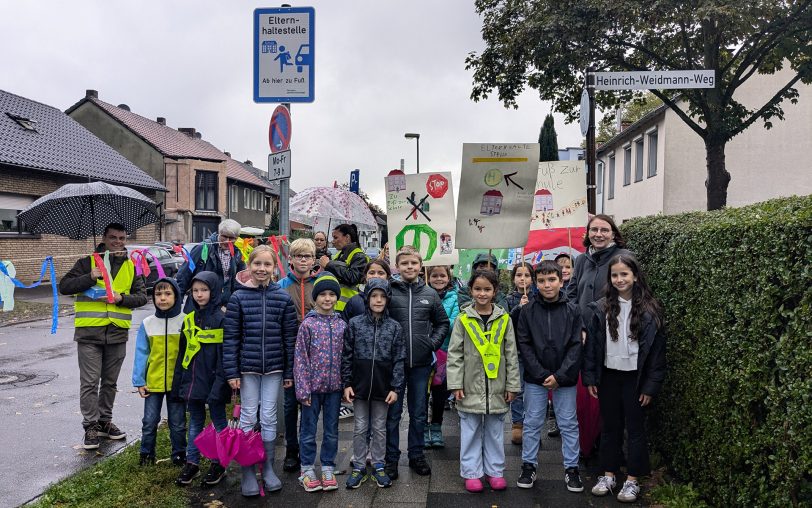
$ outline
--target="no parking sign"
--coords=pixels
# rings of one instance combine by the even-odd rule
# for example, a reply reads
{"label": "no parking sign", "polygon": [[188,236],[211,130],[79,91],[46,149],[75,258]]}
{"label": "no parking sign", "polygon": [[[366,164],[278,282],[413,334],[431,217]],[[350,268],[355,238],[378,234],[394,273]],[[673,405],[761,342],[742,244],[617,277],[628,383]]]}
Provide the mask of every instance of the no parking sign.
{"label": "no parking sign", "polygon": [[289,111],[285,106],[279,104],[273,112],[269,127],[269,139],[270,149],[272,153],[276,153],[288,150],[289,148],[292,129],[291,119]]}

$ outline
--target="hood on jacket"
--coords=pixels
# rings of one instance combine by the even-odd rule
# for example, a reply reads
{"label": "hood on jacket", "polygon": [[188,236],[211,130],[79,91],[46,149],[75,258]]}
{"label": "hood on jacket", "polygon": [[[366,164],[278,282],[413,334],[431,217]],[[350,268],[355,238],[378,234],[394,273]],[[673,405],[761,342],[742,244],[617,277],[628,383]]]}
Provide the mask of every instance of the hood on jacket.
{"label": "hood on jacket", "polygon": [[314,282],[317,277],[321,274],[321,267],[317,265],[316,266],[317,269],[310,270],[310,274],[301,279],[297,277],[294,271],[293,266],[289,264],[289,269],[286,278],[290,280],[293,283],[298,284],[303,281],[304,282]]}
{"label": "hood on jacket", "polygon": [[387,300],[391,300],[392,296],[391,288],[390,284],[387,280],[383,279],[373,278],[368,281],[365,285],[363,291],[364,296],[367,303],[369,301],[369,297],[372,291],[376,289],[383,290],[386,296]]}
{"label": "hood on jacket", "polygon": [[[183,301],[179,286],[175,280],[171,278],[165,277],[159,279],[155,282],[155,286],[164,282],[170,284],[174,292],[175,300],[173,307],[166,311],[158,309],[157,304],[155,307],[155,316],[159,318],[169,318],[177,316],[181,312]],[[152,298],[153,304],[155,304],[155,300],[154,289],[153,291]]]}
{"label": "hood on jacket", "polygon": [[485,264],[489,262],[489,260],[495,271],[498,267],[497,258],[491,254],[490,256],[486,253],[479,253],[475,258],[471,266],[473,271],[474,267],[480,264]]}
{"label": "hood on jacket", "polygon": [[190,294],[196,310],[200,310],[209,307],[215,307],[220,305],[220,300],[222,296],[222,292],[223,278],[215,273],[210,271],[202,271],[194,276],[190,284],[190,292],[195,281],[201,281],[209,287],[211,298],[208,304],[204,307],[200,307]]}

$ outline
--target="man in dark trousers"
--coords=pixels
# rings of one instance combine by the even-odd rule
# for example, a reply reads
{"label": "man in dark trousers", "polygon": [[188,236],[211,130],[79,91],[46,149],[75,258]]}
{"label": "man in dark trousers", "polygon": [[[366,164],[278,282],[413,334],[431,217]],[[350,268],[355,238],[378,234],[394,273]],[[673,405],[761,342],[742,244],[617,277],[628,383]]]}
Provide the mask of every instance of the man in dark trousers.
{"label": "man in dark trousers", "polygon": [[128,258],[125,246],[127,233],[123,224],[111,223],[105,229],[102,240],[96,249],[109,276],[114,302],[107,302],[102,269],[92,256],[80,258],[58,284],[62,295],[76,295],[75,308],[75,332],[74,339],[77,343],[80,378],[80,406],[85,432],[83,446],[86,450],[99,448],[99,438],[122,439],[127,435],[112,423],[112,413],[117,387],[117,379],[126,354],[126,346],[132,318],[132,309],[143,306],[148,302],[144,278],[135,274],[134,263]]}

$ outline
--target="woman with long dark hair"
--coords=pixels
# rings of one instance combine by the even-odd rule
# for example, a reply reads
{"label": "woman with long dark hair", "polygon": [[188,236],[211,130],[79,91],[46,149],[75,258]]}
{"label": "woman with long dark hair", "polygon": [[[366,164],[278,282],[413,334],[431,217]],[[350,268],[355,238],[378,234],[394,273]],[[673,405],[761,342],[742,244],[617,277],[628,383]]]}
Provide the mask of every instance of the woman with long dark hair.
{"label": "woman with long dark hair", "polygon": [[357,287],[364,279],[364,269],[368,263],[368,258],[359,245],[357,225],[349,224],[340,224],[332,230],[333,245],[337,251],[331,259],[325,255],[320,258],[319,263],[323,269],[335,275],[341,286],[341,294],[335,308],[336,312],[341,312],[350,298],[358,293]]}

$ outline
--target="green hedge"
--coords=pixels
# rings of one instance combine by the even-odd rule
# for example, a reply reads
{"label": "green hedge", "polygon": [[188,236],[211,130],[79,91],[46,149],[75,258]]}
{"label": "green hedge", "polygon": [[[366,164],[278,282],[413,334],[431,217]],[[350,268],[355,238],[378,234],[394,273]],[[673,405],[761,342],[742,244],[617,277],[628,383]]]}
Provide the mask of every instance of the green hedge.
{"label": "green hedge", "polygon": [[772,200],[743,208],[636,219],[623,224],[622,232],[644,265],[652,287],[666,308],[668,376],[650,423],[650,439],[678,477],[691,482],[705,499],[716,506],[812,506],[812,309],[812,196]]}

